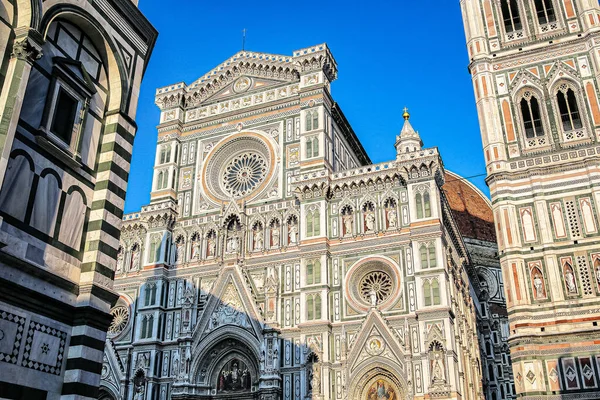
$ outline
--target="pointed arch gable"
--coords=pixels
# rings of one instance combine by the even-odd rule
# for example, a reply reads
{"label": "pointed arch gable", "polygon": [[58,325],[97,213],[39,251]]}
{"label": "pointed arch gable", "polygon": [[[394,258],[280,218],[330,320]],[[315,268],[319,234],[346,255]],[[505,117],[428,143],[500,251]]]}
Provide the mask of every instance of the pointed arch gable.
{"label": "pointed arch gable", "polygon": [[[261,323],[262,317],[257,305],[248,290],[241,275],[236,266],[227,266],[223,271],[215,283],[209,295],[209,299],[207,303],[203,314],[197,325],[193,337],[194,343],[198,343],[202,340],[204,336],[209,336],[205,333],[210,322],[210,318],[220,304],[225,292],[230,284],[233,285],[244,308],[244,312],[250,321],[252,330],[256,337],[261,337],[262,333]],[[211,333],[221,331],[224,329],[214,329]],[[233,326],[227,325],[227,330]],[[244,330],[247,336],[248,331]]]}
{"label": "pointed arch gable", "polygon": [[404,369],[404,353],[395,333],[391,331],[387,323],[379,313],[375,311],[370,311],[355,338],[349,346],[350,350],[347,359],[353,361],[350,365],[350,377],[357,377],[356,371],[362,370],[366,366],[373,363],[373,355],[365,352],[370,338],[377,337],[381,337],[385,344],[386,348],[389,348],[391,356],[396,359],[395,361],[403,371]]}

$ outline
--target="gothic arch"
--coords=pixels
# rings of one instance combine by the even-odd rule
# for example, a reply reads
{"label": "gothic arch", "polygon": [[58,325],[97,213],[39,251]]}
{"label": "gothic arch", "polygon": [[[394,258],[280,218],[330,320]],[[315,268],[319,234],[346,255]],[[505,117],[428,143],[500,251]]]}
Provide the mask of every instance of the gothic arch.
{"label": "gothic arch", "polygon": [[[216,329],[198,341],[193,347],[191,367],[191,376],[198,381],[202,373],[202,369],[208,364],[213,372],[219,362],[233,353],[221,354],[218,360],[212,360],[212,365],[207,361],[213,349],[217,348],[221,343],[229,341],[236,341],[245,346],[249,350],[243,354],[249,360],[253,359],[254,366],[258,372],[258,363],[260,359],[261,348],[259,340],[244,329],[236,326],[228,325]],[[207,377],[212,377],[207,367],[206,374]]]}
{"label": "gothic arch", "polygon": [[101,386],[100,386],[98,398],[100,400],[115,400],[119,399],[119,397],[117,393],[116,394],[113,388],[109,388],[105,383],[106,382],[102,382]]}
{"label": "gothic arch", "polygon": [[97,22],[104,18],[96,18],[86,10],[77,5],[69,5],[64,2],[47,10],[40,23],[40,30],[45,38],[51,23],[58,18],[63,19],[74,25],[83,31],[93,44],[100,55],[107,72],[108,80],[108,96],[105,107],[106,111],[120,110],[125,111],[126,108],[127,96],[123,96],[129,86],[127,78],[127,71],[125,65],[119,53],[117,45],[102,25]]}
{"label": "gothic arch", "polygon": [[380,357],[375,357],[370,360],[369,364],[349,376],[348,382],[351,382],[348,393],[348,399],[355,400],[363,400],[368,399],[368,393],[371,388],[378,383],[383,382],[388,387],[394,390],[397,399],[404,399],[407,395],[407,384],[403,377],[405,376],[406,372],[401,370],[390,360]]}

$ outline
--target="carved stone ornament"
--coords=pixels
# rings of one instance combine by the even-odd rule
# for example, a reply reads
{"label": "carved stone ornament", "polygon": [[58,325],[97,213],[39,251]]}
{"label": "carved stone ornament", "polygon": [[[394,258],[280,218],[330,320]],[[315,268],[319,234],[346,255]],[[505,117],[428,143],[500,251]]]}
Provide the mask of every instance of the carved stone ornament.
{"label": "carved stone ornament", "polygon": [[27,38],[23,38],[25,39],[16,40],[13,45],[13,48],[11,56],[28,62],[32,63],[41,58],[42,58],[43,54],[41,48],[32,44],[31,39]]}

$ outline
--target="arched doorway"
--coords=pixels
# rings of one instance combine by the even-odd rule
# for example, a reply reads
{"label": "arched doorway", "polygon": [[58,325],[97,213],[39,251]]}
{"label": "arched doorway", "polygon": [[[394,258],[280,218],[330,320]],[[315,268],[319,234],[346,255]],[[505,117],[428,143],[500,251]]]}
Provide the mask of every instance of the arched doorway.
{"label": "arched doorway", "polygon": [[197,371],[196,382],[201,386],[205,387],[213,399],[235,397],[236,400],[247,400],[254,399],[258,389],[260,372],[259,363],[253,350],[243,342],[234,338],[227,338],[218,342],[204,355]]}
{"label": "arched doorway", "polygon": [[397,400],[406,398],[406,385],[399,379],[397,375],[384,368],[378,367],[374,367],[363,374],[351,384],[349,394],[350,400]]}
{"label": "arched doorway", "polygon": [[104,387],[100,387],[98,399],[101,400],[117,400],[115,396],[106,388]]}

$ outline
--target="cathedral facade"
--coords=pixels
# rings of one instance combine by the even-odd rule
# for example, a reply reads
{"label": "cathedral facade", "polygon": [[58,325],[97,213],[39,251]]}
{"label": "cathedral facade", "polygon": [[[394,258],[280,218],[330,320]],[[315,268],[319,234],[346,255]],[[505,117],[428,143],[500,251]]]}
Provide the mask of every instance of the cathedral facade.
{"label": "cathedral facade", "polygon": [[462,0],[461,4],[465,26],[473,81],[493,206],[510,323],[510,346],[517,394],[523,399],[597,399],[600,385],[600,327],[600,261],[599,232],[600,182],[597,177],[600,164],[600,109],[598,96],[600,59],[600,7],[597,1],[578,0]]}
{"label": "cathedral facade", "polygon": [[[337,76],[337,64],[326,44],[281,55],[241,51],[190,85],[180,83],[156,90],[156,101],[161,113],[150,205],[124,217],[114,288],[122,295],[115,307],[104,355],[102,392],[105,399],[427,399],[483,399],[485,390],[510,398],[510,360],[501,361],[501,348],[508,334],[491,210],[485,197],[455,175],[446,173],[437,148],[424,148],[405,111],[402,131],[395,137],[396,159],[373,165],[329,89]],[[488,320],[486,332],[477,327],[483,312]],[[491,364],[494,376],[481,376]]]}

